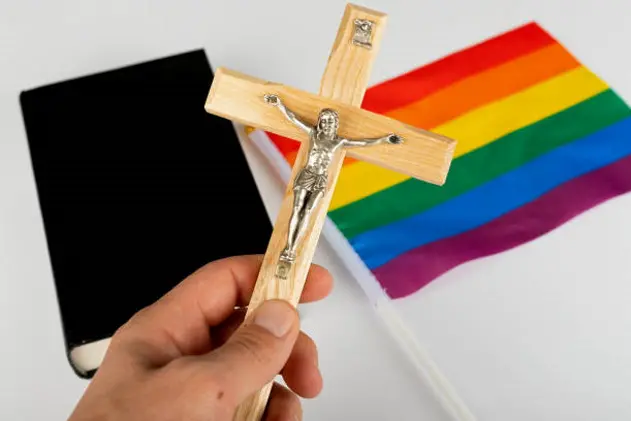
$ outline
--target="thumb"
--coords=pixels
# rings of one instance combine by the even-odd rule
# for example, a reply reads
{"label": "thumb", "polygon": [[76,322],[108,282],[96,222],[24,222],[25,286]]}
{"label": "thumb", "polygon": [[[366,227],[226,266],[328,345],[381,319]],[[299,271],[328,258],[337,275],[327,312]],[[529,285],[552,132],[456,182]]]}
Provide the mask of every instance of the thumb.
{"label": "thumb", "polygon": [[299,333],[299,318],[297,312],[288,302],[280,300],[269,300],[259,306],[221,347],[209,354],[210,362],[222,383],[226,393],[230,395],[234,403],[239,403],[272,381],[282,369],[290,355]]}

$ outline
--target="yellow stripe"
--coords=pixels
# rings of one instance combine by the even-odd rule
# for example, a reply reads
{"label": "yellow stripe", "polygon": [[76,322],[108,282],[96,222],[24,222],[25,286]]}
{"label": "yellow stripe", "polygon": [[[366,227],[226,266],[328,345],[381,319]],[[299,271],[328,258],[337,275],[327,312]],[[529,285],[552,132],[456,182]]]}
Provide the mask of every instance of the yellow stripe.
{"label": "yellow stripe", "polygon": [[[607,89],[607,85],[585,67],[581,66],[515,94],[473,110],[431,130],[455,139],[457,143],[454,159],[494,141],[502,137],[577,104]],[[395,171],[386,169],[374,164],[358,161],[343,168],[337,182],[329,210],[334,210],[411,178]]]}

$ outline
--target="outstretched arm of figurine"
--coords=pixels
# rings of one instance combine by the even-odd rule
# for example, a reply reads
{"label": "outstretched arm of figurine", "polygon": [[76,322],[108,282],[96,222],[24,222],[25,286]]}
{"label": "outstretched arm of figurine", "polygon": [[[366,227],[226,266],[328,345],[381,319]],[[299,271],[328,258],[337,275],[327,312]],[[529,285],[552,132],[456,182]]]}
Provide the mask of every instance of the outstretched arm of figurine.
{"label": "outstretched arm of figurine", "polygon": [[309,125],[302,121],[291,111],[285,107],[281,100],[277,95],[272,94],[268,94],[264,96],[265,102],[269,104],[278,108],[289,121],[308,134],[310,134],[312,129]]}
{"label": "outstretched arm of figurine", "polygon": [[399,136],[394,134],[389,134],[389,135],[377,138],[357,139],[343,139],[343,147],[362,147],[374,145],[383,143],[398,144],[403,143],[403,139]]}

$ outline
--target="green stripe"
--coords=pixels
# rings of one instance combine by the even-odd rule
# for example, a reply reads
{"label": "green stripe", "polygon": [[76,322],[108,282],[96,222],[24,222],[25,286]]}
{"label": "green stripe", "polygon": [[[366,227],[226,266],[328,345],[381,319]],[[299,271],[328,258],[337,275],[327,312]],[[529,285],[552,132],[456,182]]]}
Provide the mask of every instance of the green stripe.
{"label": "green stripe", "polygon": [[408,180],[365,198],[330,212],[329,216],[348,239],[364,232],[422,212],[465,192],[521,165],[557,147],[601,129],[631,114],[629,107],[611,90],[607,90],[583,102],[538,122],[509,134],[481,148],[455,159],[452,163],[445,186],[437,186],[414,179]]}

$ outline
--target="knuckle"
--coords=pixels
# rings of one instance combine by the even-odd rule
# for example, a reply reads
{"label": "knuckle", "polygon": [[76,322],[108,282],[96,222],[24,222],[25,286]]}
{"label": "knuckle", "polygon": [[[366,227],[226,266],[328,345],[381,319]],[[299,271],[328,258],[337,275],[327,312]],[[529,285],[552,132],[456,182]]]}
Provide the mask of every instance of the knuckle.
{"label": "knuckle", "polygon": [[230,345],[231,349],[235,352],[249,359],[251,359],[261,364],[267,364],[271,358],[270,352],[266,352],[270,347],[269,341],[262,335],[257,332],[250,329],[245,329],[233,336]]}
{"label": "knuckle", "polygon": [[181,357],[173,360],[169,362],[165,369],[173,373],[177,373],[180,375],[190,376],[192,378],[196,375],[198,375],[197,367],[192,357]]}
{"label": "knuckle", "polygon": [[130,337],[134,338],[133,337],[133,327],[130,323],[125,323],[116,329],[110,338],[110,342],[108,348],[115,349],[123,345],[124,343],[129,341]]}
{"label": "knuckle", "polygon": [[129,331],[133,331],[137,327],[142,324],[150,310],[150,307],[147,306],[142,308],[135,313],[123,324],[116,329],[112,338],[126,335]]}
{"label": "knuckle", "polygon": [[287,389],[275,383],[270,399],[269,410],[267,413],[266,421],[284,421],[290,418],[293,420],[303,420],[303,412],[301,403],[297,396]]}
{"label": "knuckle", "polygon": [[315,348],[317,348],[317,347],[316,343],[312,337],[307,334],[303,332],[302,331],[300,337],[305,341],[308,346]]}

